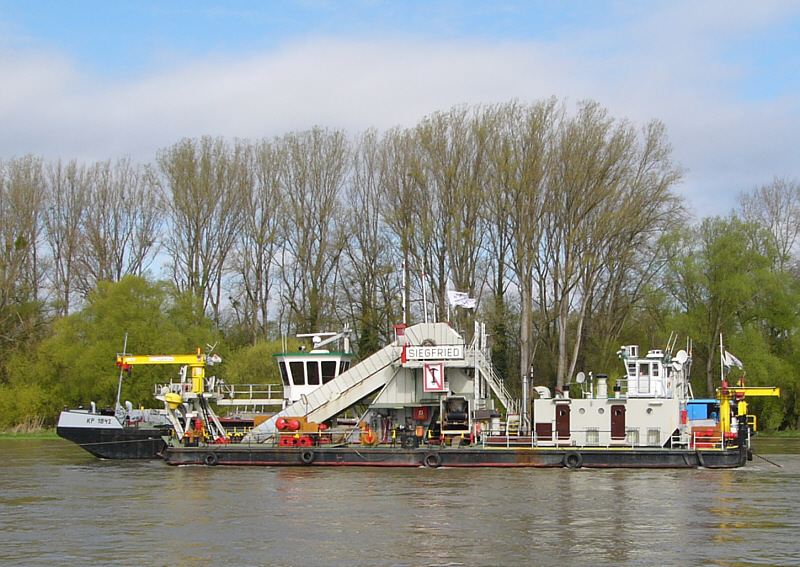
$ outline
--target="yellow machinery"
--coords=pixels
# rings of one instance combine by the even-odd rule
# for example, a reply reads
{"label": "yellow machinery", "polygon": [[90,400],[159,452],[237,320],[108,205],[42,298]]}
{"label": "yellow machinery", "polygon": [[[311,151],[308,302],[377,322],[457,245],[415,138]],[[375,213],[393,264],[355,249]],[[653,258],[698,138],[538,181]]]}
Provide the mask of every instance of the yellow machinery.
{"label": "yellow machinery", "polygon": [[119,366],[124,370],[129,370],[131,365],[146,365],[175,364],[189,367],[191,369],[192,393],[197,394],[202,394],[204,390],[205,367],[221,361],[221,359],[216,355],[208,357],[198,348],[196,354],[184,355],[147,355],[139,356],[123,354],[117,354],[117,366]]}
{"label": "yellow machinery", "polygon": [[737,412],[741,419],[744,419],[747,414],[747,403],[743,400],[747,396],[780,396],[780,388],[776,387],[733,387],[723,385],[718,391],[718,397],[720,401],[720,427],[723,432],[731,432],[731,404],[733,400],[738,400]]}
{"label": "yellow machinery", "polygon": [[185,390],[181,387],[180,391],[162,391],[162,395],[156,396],[164,402],[174,428],[178,438],[182,439],[190,428],[186,415],[178,416],[179,412],[183,412],[184,404],[198,416],[202,416],[203,427],[207,429],[209,436],[213,439],[228,439],[225,431],[214,412],[209,407],[207,398],[217,396],[213,393],[205,393],[205,366],[211,366],[222,361],[218,355],[207,356],[198,348],[196,354],[176,355],[139,355],[117,354],[117,364],[122,370],[129,371],[133,365],[179,365],[183,367],[182,374],[182,382],[185,377],[186,369],[190,369],[191,387],[187,384]]}

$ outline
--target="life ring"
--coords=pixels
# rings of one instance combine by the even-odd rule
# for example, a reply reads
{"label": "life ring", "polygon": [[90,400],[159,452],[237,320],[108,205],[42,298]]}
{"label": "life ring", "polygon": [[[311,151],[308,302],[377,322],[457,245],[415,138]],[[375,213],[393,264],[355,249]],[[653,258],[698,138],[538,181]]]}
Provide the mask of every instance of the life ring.
{"label": "life ring", "polygon": [[423,463],[426,467],[431,468],[438,468],[441,463],[440,455],[436,452],[429,452],[424,456]]}
{"label": "life ring", "polygon": [[583,460],[582,456],[579,452],[575,451],[569,451],[564,455],[563,462],[564,466],[568,468],[573,469],[581,468]]}
{"label": "life ring", "polygon": [[205,454],[204,461],[204,463],[209,466],[213,466],[218,464],[218,457],[216,453],[212,452]]}
{"label": "life ring", "polygon": [[315,455],[313,450],[308,449],[302,451],[300,457],[302,462],[307,465],[311,464],[315,460]]}

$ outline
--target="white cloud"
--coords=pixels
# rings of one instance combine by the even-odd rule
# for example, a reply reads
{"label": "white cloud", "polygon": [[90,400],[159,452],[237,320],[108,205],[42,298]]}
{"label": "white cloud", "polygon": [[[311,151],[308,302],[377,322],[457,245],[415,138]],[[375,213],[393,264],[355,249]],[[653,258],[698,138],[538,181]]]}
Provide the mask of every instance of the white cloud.
{"label": "white cloud", "polygon": [[152,161],[157,150],[188,136],[211,135],[258,138],[319,125],[344,128],[352,134],[367,128],[415,124],[423,115],[461,103],[492,103],[518,98],[526,102],[553,95],[575,101],[590,97],[610,109],[612,115],[642,124],[654,118],[666,122],[677,160],[689,169],[683,189],[700,215],[728,212],[736,193],[770,181],[773,175],[799,177],[800,117],[797,92],[779,99],[748,100],[736,90],[751,70],[725,58],[724,51],[738,37],[764,29],[785,16],[783,4],[769,4],[769,9],[727,9],[727,3],[660,3],[656,12],[624,17],[612,28],[575,33],[549,43],[534,41],[456,41],[321,39],[286,44],[277,50],[249,58],[197,60],[127,82],[89,75],[80,71],[79,63],[53,53],[4,51],[0,56],[4,87],[0,102],[0,157],[33,153],[50,158],[106,159],[129,155],[140,161]]}

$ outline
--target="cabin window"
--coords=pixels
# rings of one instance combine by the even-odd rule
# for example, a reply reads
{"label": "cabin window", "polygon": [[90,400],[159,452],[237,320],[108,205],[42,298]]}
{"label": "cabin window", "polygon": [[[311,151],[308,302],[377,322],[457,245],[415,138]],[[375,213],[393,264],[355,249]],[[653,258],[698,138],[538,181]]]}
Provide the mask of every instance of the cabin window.
{"label": "cabin window", "polygon": [[304,364],[298,361],[296,362],[291,362],[290,365],[291,377],[293,385],[298,386],[305,386]]}
{"label": "cabin window", "polygon": [[320,383],[319,366],[317,361],[307,361],[307,385],[319,385]]}
{"label": "cabin window", "polygon": [[636,374],[636,363],[634,362],[628,362],[627,366],[628,370],[628,375],[631,376],[635,376]]}
{"label": "cabin window", "polygon": [[650,394],[650,373],[649,363],[639,363],[639,369],[637,389],[639,394]]}
{"label": "cabin window", "polygon": [[282,381],[284,386],[289,386],[289,378],[286,366],[286,362],[284,361],[280,361],[279,365]]}
{"label": "cabin window", "polygon": [[348,360],[342,360],[340,364],[340,370],[339,374],[341,374],[347,371],[351,362]]}
{"label": "cabin window", "polygon": [[655,377],[659,376],[659,365],[657,364],[653,364],[651,368],[651,375]]}
{"label": "cabin window", "polygon": [[336,367],[337,365],[335,361],[324,361],[321,363],[322,369],[322,381],[324,385],[336,377]]}

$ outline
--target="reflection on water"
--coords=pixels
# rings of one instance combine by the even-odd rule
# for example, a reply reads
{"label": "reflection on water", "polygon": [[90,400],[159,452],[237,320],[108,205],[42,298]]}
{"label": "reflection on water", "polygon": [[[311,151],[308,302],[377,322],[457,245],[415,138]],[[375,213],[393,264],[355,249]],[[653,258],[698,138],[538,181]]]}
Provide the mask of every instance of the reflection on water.
{"label": "reflection on water", "polygon": [[169,467],[160,462],[102,462],[64,441],[0,441],[5,463],[0,481],[0,551],[6,565],[299,565],[445,565],[800,565],[800,546],[795,544],[800,514],[800,441],[758,439],[755,451],[776,464],[757,458],[742,469],[725,471],[547,470],[320,468],[281,468]]}

